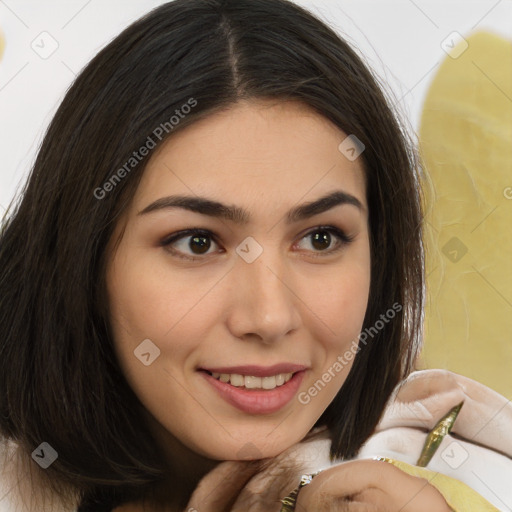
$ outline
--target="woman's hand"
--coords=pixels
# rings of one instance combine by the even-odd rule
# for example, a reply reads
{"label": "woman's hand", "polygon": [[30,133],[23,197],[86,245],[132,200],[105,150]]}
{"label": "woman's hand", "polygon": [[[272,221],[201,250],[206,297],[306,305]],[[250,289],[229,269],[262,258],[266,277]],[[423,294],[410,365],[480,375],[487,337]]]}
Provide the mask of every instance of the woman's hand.
{"label": "woman's hand", "polygon": [[259,470],[259,465],[257,461],[253,462],[241,461],[226,461],[221,463],[206,475],[199,483],[192,495],[184,511],[185,512],[230,512],[233,508],[234,503],[250,480]]}
{"label": "woman's hand", "polygon": [[369,460],[358,460],[344,463],[325,470],[315,477],[312,482],[300,490],[296,506],[296,512],[430,512],[448,512],[452,510],[438,490],[425,479],[412,476],[402,471],[388,462]]}
{"label": "woman's hand", "polygon": [[327,456],[330,439],[326,429],[317,429],[314,434],[309,434],[305,440],[293,445],[274,458],[251,461],[224,461],[217,466],[200,481],[183,512],[279,512],[281,505],[280,500],[298,485],[302,474],[314,471],[329,461]]}
{"label": "woman's hand", "polygon": [[262,470],[258,461],[251,462],[243,461],[227,461],[221,463],[203,478],[195,490],[183,512],[278,512],[281,507],[280,500],[297,485],[302,474],[299,467],[291,469],[285,467],[273,466]]}
{"label": "woman's hand", "polygon": [[[323,471],[313,479],[311,483],[300,490],[295,510],[299,512],[452,512],[450,508],[438,490],[425,479],[411,476],[386,461],[357,460],[340,464]],[[285,496],[282,490],[277,494],[272,484],[276,484],[280,476],[278,471],[270,482],[266,477],[266,483],[258,482],[257,466],[246,462],[224,462],[205,477],[196,490],[184,512],[278,512],[280,508],[279,499]],[[295,484],[287,483],[288,490],[299,484],[300,476],[294,479]]]}

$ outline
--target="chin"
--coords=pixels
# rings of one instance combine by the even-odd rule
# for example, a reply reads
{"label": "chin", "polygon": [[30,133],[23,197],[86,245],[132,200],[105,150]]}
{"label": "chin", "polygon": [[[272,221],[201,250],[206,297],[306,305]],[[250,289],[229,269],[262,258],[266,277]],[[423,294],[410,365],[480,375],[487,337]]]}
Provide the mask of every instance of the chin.
{"label": "chin", "polygon": [[[306,434],[302,436],[293,436],[288,432],[277,438],[268,435],[268,432],[264,432],[260,436],[252,434],[247,436],[245,440],[239,437],[238,439],[220,440],[213,446],[203,447],[203,454],[209,458],[216,460],[256,460],[276,457],[294,444],[299,442]],[[223,445],[223,441],[228,444]]]}

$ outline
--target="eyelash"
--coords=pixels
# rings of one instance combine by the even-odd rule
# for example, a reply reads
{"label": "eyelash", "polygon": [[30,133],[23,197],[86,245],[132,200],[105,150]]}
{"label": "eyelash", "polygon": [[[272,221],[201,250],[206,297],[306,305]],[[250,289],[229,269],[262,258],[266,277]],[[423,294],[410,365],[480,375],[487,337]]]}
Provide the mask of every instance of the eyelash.
{"label": "eyelash", "polygon": [[[179,258],[191,261],[203,260],[209,255],[203,256],[188,256],[170,247],[173,243],[187,237],[200,236],[211,238],[217,245],[221,245],[216,240],[216,235],[211,231],[198,228],[194,228],[192,229],[182,230],[167,237],[160,242],[160,246],[167,248],[175,256]],[[349,236],[344,231],[332,226],[319,226],[314,228],[304,235],[301,240],[315,233],[322,231],[332,234],[338,239],[338,246],[334,249],[320,251],[316,254],[313,254],[313,257],[322,257],[326,255],[330,255],[339,251],[349,244],[354,240],[355,236]]]}

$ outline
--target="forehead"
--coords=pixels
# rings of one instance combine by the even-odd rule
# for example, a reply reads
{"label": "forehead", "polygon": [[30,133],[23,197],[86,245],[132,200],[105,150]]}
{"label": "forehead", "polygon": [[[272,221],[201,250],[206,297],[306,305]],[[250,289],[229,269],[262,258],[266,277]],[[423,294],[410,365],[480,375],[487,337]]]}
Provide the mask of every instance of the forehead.
{"label": "forehead", "polygon": [[237,103],[226,110],[214,114],[195,122],[174,134],[156,150],[146,168],[134,200],[137,209],[141,209],[145,203],[165,194],[180,193],[223,199],[252,198],[253,207],[279,202],[305,200],[317,197],[335,188],[355,195],[366,208],[364,171],[361,157],[351,162],[337,148],[348,135],[308,106],[298,101],[252,100]]}

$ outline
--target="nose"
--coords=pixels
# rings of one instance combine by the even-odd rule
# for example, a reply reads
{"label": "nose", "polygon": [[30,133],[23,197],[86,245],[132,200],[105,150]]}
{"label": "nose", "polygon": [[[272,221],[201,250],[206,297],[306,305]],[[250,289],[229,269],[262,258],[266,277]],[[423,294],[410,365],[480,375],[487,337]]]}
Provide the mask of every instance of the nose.
{"label": "nose", "polygon": [[252,263],[248,263],[240,259],[235,263],[235,267],[231,273],[232,284],[231,289],[231,303],[232,307],[228,319],[228,326],[233,335],[241,339],[248,339],[255,338],[264,343],[271,344],[297,329],[300,325],[301,321],[300,313],[297,307],[300,301],[294,292],[290,274],[285,272],[285,265],[279,263],[278,258],[270,257],[269,251],[264,251],[262,255]]}

